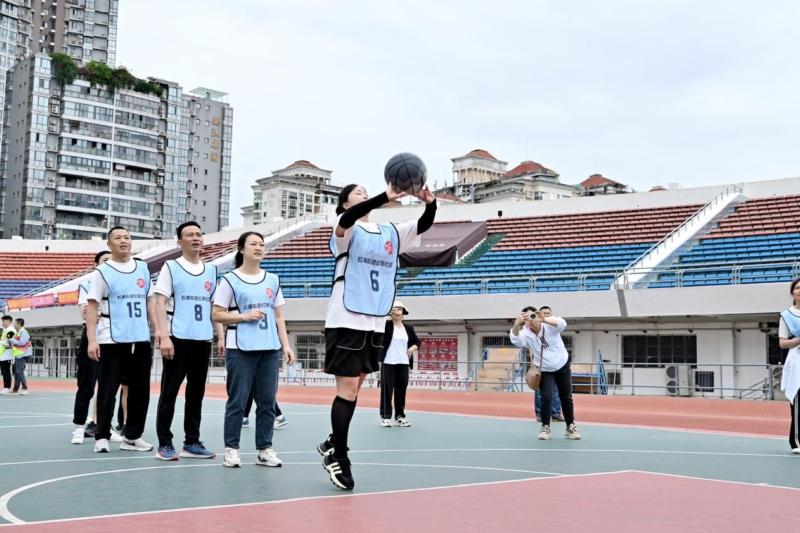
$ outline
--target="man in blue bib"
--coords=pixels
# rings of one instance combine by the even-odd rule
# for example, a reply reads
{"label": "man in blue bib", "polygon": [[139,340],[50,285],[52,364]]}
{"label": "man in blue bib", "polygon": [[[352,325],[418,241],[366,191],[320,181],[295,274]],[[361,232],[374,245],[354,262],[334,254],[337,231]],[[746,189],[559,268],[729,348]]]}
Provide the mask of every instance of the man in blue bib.
{"label": "man in blue bib", "polygon": [[[203,233],[201,228],[194,220],[181,224],[177,229],[178,243],[182,250],[182,257],[164,262],[155,287],[153,297],[159,327],[158,341],[163,361],[163,369],[156,423],[159,445],[156,457],[162,460],[176,460],[180,457],[210,459],[216,457],[214,453],[206,448],[200,440],[201,414],[214,330],[211,318],[211,300],[217,284],[217,268],[213,265],[204,263],[200,258],[203,245]],[[184,379],[186,379],[184,428],[185,440],[179,455],[172,444],[171,424],[173,419],[176,398]],[[223,345],[222,325],[218,324],[218,338]],[[171,299],[172,311],[167,309]]]}
{"label": "man in blue bib", "polygon": [[97,268],[92,275],[87,297],[86,322],[88,344],[87,353],[90,358],[100,363],[98,382],[98,417],[95,438],[95,452],[108,453],[114,402],[114,397],[119,387],[121,376],[126,374],[128,381],[128,412],[125,424],[125,437],[120,445],[120,450],[137,451],[150,451],[154,447],[142,439],[149,404],[152,352],[148,319],[150,315],[147,300],[150,284],[150,273],[146,263],[131,256],[131,238],[127,229],[118,225],[108,232],[108,246],[111,252],[111,259]]}

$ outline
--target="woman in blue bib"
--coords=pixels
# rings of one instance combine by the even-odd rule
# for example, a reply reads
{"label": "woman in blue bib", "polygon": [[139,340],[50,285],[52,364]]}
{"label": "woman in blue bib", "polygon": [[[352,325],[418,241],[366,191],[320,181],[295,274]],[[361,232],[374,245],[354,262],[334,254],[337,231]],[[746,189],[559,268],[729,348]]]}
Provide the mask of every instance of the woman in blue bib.
{"label": "woman in blue bib", "polygon": [[385,322],[394,301],[395,293],[395,280],[400,253],[417,242],[418,236],[430,228],[435,218],[436,206],[435,198],[428,188],[424,188],[415,195],[427,205],[419,220],[397,224],[387,223],[375,224],[368,221],[370,211],[405,195],[395,191],[389,185],[384,193],[370,199],[364,187],[352,184],[343,188],[339,196],[337,212],[340,216],[330,241],[330,249],[336,260],[332,291],[327,311],[325,326],[326,351],[324,372],[336,375],[337,394],[333,402],[331,412],[332,435],[316,448],[323,457],[323,464],[335,486],[344,490],[353,490],[354,484],[348,456],[348,434],[360,387],[366,375],[378,370]]}
{"label": "woman in blue bib", "polygon": [[800,454],[800,278],[793,280],[790,286],[790,292],[793,298],[793,305],[782,312],[780,316],[779,333],[779,344],[780,348],[789,350],[783,369],[781,384],[781,388],[790,403],[791,421],[789,435],[789,442],[793,454]]}
{"label": "woman in blue bib", "polygon": [[229,326],[226,337],[227,399],[224,422],[225,457],[223,463],[227,467],[239,467],[241,463],[238,451],[245,405],[251,390],[256,390],[256,447],[258,451],[255,465],[279,467],[283,464],[272,448],[273,427],[275,416],[274,409],[282,351],[289,363],[293,362],[294,354],[289,344],[282,308],[284,301],[277,276],[262,269],[261,262],[264,256],[264,239],[258,232],[245,232],[239,238],[234,270],[221,276],[213,302],[213,320]]}

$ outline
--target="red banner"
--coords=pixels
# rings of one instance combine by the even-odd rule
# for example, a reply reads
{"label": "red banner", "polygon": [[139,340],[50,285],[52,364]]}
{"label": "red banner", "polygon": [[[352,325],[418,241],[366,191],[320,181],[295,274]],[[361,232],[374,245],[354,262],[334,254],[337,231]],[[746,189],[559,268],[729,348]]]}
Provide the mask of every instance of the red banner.
{"label": "red banner", "polygon": [[30,297],[30,307],[33,308],[49,307],[55,305],[55,294],[51,293],[43,295]]}
{"label": "red banner", "polygon": [[67,305],[74,305],[78,304],[79,293],[78,289],[74,291],[64,292],[58,292],[58,303],[60,306]]}

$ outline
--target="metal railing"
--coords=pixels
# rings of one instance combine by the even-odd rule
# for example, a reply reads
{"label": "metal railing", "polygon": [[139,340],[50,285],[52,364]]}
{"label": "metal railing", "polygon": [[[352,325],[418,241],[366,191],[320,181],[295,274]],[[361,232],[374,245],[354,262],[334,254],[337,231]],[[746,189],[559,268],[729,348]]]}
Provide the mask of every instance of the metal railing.
{"label": "metal railing", "polygon": [[[409,286],[419,290],[425,290],[427,295],[453,294],[449,291],[445,292],[448,284],[457,284],[474,283],[474,287],[458,290],[474,290],[473,294],[486,294],[493,293],[492,288],[502,289],[502,286],[493,287],[493,283],[514,284],[519,287],[526,286],[529,292],[568,287],[575,291],[598,290],[608,290],[607,279],[629,274],[618,270],[593,270],[595,271],[557,272],[539,272],[532,274],[481,276],[477,277],[463,276],[452,276],[428,279],[424,278],[398,279],[397,284],[398,292]],[[721,274],[712,280],[727,280],[726,273],[730,273],[731,284],[740,284],[748,276],[741,276],[749,269],[791,269],[790,276],[797,277],[800,273],[800,261],[751,261],[732,263],[701,263],[685,266],[647,269],[647,272],[659,275],[676,274],[674,286],[679,287],[683,286],[683,277],[688,273],[715,272]],[[285,293],[291,294],[293,289],[302,288],[302,297],[315,297],[314,289],[331,288],[331,280],[310,282],[298,282],[286,281],[281,284]],[[563,280],[563,283],[544,283],[542,282]]]}
{"label": "metal railing", "polygon": [[[741,194],[742,188],[737,185],[730,185],[723,191],[719,193],[710,201],[704,205],[682,223],[626,266],[623,270],[621,277],[624,277],[625,284],[620,286],[627,288],[628,276],[636,273],[641,274],[645,271],[652,271],[648,268],[636,267],[635,265],[640,264],[651,258],[654,254],[684,235],[694,223],[723,201],[728,201],[729,196],[733,194]],[[620,277],[618,277],[615,283],[619,286]]]}
{"label": "metal railing", "polygon": [[[782,366],[765,364],[692,364],[648,365],[604,363],[605,379],[601,379],[598,363],[580,363],[572,361],[573,392],[577,393],[617,395],[701,397],[728,399],[767,400],[784,399],[779,389]],[[439,370],[411,370],[409,376],[409,388],[416,389],[462,391],[530,392],[524,380],[529,362],[470,361],[466,362],[442,362]],[[75,349],[52,349],[29,359],[25,371],[28,377],[58,379],[74,379],[77,370]],[[335,386],[335,376],[323,373],[321,359],[303,359],[290,366],[284,364],[280,372],[279,383],[283,386]],[[212,350],[207,383],[224,383],[226,379],[224,361]],[[163,367],[160,355],[156,350],[151,370],[151,383],[160,382]],[[366,378],[364,386],[370,388],[380,387],[380,372],[375,372]],[[755,383],[749,378],[746,386],[738,384],[746,378],[737,376],[744,373],[764,376]]]}

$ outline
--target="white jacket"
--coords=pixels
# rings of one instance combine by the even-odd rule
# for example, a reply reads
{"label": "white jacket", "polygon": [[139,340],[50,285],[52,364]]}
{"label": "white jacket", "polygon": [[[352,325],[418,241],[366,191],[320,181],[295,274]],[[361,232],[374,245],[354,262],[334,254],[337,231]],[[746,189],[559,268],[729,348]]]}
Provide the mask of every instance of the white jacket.
{"label": "white jacket", "polygon": [[513,334],[513,328],[509,333],[511,343],[520,348],[527,348],[531,351],[533,363],[540,367],[542,372],[554,372],[564,367],[568,360],[568,354],[560,334],[568,327],[566,321],[562,318],[556,318],[558,325],[554,326],[542,323],[542,329],[538,336],[526,326],[521,329],[518,336]]}

